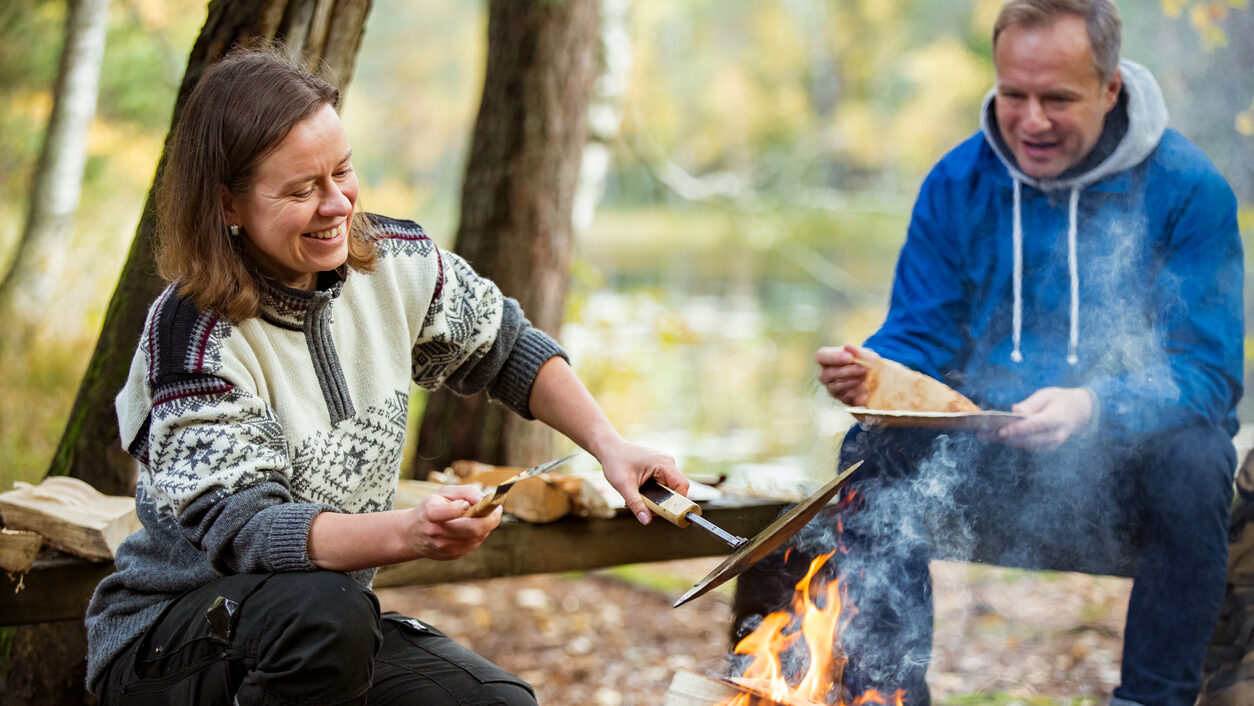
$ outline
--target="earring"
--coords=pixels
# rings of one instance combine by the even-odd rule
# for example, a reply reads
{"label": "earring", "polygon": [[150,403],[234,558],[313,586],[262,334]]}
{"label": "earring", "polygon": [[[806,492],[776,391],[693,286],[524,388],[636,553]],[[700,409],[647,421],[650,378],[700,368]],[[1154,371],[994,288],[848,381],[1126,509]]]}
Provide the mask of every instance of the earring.
{"label": "earring", "polygon": [[237,237],[240,235],[240,226],[236,224],[231,224],[228,229],[232,237]]}

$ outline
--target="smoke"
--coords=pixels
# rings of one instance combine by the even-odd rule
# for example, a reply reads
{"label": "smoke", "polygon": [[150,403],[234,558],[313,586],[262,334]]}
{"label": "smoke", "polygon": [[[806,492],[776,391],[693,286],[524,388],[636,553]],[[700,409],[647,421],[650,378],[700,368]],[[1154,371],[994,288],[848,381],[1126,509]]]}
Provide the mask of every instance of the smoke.
{"label": "smoke", "polygon": [[855,694],[867,689],[920,688],[930,657],[933,627],[929,560],[936,558],[1030,568],[1112,573],[1123,569],[1129,542],[1119,509],[1124,506],[1113,470],[1126,460],[1116,446],[1080,439],[1051,453],[1035,453],[981,440],[975,433],[888,429],[856,434],[844,449],[842,467],[861,457],[872,470],[847,487],[841,501],[795,537],[792,549],[803,558],[836,550],[834,573],[839,577],[846,605],[839,643],[850,659],[844,686]]}

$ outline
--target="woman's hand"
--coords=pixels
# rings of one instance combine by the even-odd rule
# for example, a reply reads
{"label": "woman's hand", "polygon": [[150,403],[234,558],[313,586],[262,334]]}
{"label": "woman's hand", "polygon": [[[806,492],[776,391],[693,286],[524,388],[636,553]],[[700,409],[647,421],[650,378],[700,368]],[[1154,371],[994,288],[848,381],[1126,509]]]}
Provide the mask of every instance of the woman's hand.
{"label": "woman's hand", "polygon": [[855,359],[871,363],[878,361],[881,357],[872,349],[850,344],[838,347],[821,347],[816,354],[816,361],[820,367],[818,380],[832,397],[850,406],[865,406],[869,393],[865,384],[868,370],[866,366],[854,362]]}
{"label": "woman's hand", "polygon": [[462,485],[443,487],[414,507],[404,511],[408,516],[405,537],[416,557],[440,560],[452,560],[463,556],[479,546],[489,533],[499,525],[503,512],[500,506],[484,517],[463,517],[465,512],[482,498],[482,493],[473,486]]}
{"label": "woman's hand", "polygon": [[689,480],[678,470],[674,459],[666,454],[619,439],[598,449],[597,457],[609,482],[623,497],[627,507],[642,524],[649,524],[652,515],[639,494],[639,486],[651,478],[679,493],[686,495],[689,488]]}
{"label": "woman's hand", "polygon": [[423,558],[450,560],[463,556],[480,545],[501,520],[502,510],[499,506],[484,518],[463,517],[464,513],[482,498],[481,490],[473,486],[444,486],[412,508],[361,514],[322,512],[315,517],[310,528],[307,551],[311,562],[321,568],[342,571],[354,571]]}

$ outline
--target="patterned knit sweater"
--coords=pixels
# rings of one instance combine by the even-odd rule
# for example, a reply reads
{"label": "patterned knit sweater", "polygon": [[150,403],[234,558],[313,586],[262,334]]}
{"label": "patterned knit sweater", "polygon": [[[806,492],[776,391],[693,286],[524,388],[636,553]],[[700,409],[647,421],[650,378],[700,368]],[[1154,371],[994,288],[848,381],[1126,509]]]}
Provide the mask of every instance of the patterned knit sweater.
{"label": "patterned knit sweater", "polygon": [[[552,339],[529,325],[517,305],[455,255],[440,251],[417,224],[372,216],[378,231],[379,265],[372,274],[324,275],[312,293],[270,284],[260,316],[236,323],[199,309],[169,286],[151,307],[126,385],[116,400],[122,442],[141,465],[135,500],[143,528],[121,545],[116,556],[117,571],[99,584],[86,614],[89,642],[87,685],[93,689],[110,661],[151,625],[172,598],[225,574],[314,570],[306,548],[310,524],[319,512],[364,513],[391,509],[405,439],[410,381],[430,390],[444,385],[463,395],[483,390],[526,418],[531,385],[543,362],[563,352]],[[368,586],[374,571],[354,574]]]}

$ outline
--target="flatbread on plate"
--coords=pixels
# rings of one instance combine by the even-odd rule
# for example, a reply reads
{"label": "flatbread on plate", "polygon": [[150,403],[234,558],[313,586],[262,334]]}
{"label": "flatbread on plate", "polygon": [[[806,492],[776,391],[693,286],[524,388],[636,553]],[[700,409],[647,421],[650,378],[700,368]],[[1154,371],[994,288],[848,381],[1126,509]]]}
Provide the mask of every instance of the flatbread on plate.
{"label": "flatbread on plate", "polygon": [[865,408],[876,410],[929,412],[949,412],[979,414],[982,409],[969,399],[938,380],[907,368],[901,364],[885,358],[881,358],[869,367],[865,383],[869,393]]}

